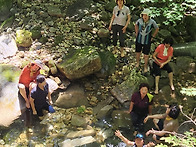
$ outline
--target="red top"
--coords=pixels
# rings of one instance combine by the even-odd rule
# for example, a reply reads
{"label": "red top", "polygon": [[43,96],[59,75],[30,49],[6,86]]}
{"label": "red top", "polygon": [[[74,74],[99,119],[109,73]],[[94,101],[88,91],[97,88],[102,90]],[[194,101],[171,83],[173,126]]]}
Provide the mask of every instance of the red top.
{"label": "red top", "polygon": [[36,73],[35,72],[31,78],[30,75],[30,68],[27,64],[23,69],[20,75],[19,79],[19,83],[26,85],[24,86],[28,88],[30,83],[33,82],[40,73],[39,69]]}
{"label": "red top", "polygon": [[156,56],[159,62],[163,63],[167,61],[170,56],[172,57],[173,55],[173,47],[170,46],[167,51],[167,56],[164,56],[163,54],[165,46],[164,44],[160,44],[156,49],[155,52],[157,52],[157,56]]}

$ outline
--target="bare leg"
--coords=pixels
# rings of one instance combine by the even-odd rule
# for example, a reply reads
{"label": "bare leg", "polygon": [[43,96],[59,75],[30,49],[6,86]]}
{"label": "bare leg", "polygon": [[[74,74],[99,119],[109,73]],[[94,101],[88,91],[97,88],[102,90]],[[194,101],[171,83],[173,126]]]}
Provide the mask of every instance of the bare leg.
{"label": "bare leg", "polygon": [[121,57],[124,57],[125,55],[124,47],[121,47]]}
{"label": "bare leg", "polygon": [[147,72],[148,72],[148,63],[149,55],[144,55],[144,63],[145,61],[144,68],[144,73]]}
{"label": "bare leg", "polygon": [[140,58],[141,52],[136,52],[136,63],[137,61],[136,67],[139,67],[140,62]]}
{"label": "bare leg", "polygon": [[29,108],[30,108],[29,100],[28,99],[26,93],[25,86],[23,84],[19,84],[19,89],[20,93],[25,100],[26,102],[26,107]]}
{"label": "bare leg", "polygon": [[174,91],[173,78],[173,72],[169,73],[168,75],[170,83],[171,90]]}
{"label": "bare leg", "polygon": [[159,88],[158,88],[160,76],[156,76],[155,79],[155,94],[158,94]]}
{"label": "bare leg", "polygon": [[157,124],[159,121],[159,119],[153,119],[153,122],[155,126],[159,131],[160,129]]}

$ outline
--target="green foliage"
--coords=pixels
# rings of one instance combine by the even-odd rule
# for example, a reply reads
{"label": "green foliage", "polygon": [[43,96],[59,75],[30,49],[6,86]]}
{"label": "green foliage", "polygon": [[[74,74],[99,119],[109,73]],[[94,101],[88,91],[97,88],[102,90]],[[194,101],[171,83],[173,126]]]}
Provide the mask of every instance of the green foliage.
{"label": "green foliage", "polygon": [[81,113],[85,112],[86,109],[85,106],[81,106],[77,108],[77,113]]}
{"label": "green foliage", "polygon": [[[151,17],[154,18],[159,17],[163,18],[163,22],[162,23],[166,25],[177,25],[178,21],[181,21],[184,16],[184,13],[189,12],[189,13],[195,10],[196,8],[196,1],[194,0],[158,0],[141,0],[142,5],[146,8],[149,7],[152,12]],[[153,7],[150,7],[151,6]]]}
{"label": "green foliage", "polygon": [[[184,135],[178,134],[173,136],[171,135],[168,137],[162,137],[161,140],[163,140],[168,143],[172,146],[178,146],[191,147],[196,146],[196,139],[193,133],[191,132],[185,132]],[[161,145],[160,147],[162,147]]]}

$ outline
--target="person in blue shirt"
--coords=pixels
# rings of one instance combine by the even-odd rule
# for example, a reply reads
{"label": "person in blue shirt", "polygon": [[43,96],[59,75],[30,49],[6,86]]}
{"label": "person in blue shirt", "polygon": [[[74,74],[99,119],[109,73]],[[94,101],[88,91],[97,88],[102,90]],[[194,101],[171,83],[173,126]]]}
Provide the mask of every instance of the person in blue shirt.
{"label": "person in blue shirt", "polygon": [[144,145],[144,138],[142,134],[137,134],[135,137],[135,141],[131,141],[127,139],[127,138],[123,136],[119,130],[116,130],[115,133],[115,135],[121,139],[126,145],[130,146],[131,145],[133,147],[151,147],[156,145],[152,142],[150,142],[146,145]]}
{"label": "person in blue shirt", "polygon": [[[138,70],[140,62],[140,59],[141,51],[144,55],[144,73],[148,72],[148,62],[151,45],[151,42],[158,32],[159,30],[159,28],[157,24],[154,20],[150,18],[150,13],[151,13],[149,9],[144,9],[142,13],[141,14],[141,18],[137,20],[135,25],[136,41],[136,67]],[[155,29],[154,33],[152,35],[152,30]]]}
{"label": "person in blue shirt", "polygon": [[30,102],[32,110],[34,115],[38,115],[40,118],[41,120],[43,117],[43,110],[46,110],[51,113],[54,113],[55,111],[52,106],[52,104],[53,104],[51,99],[51,95],[49,91],[49,86],[47,82],[46,81],[45,76],[41,75],[38,75],[36,79],[36,81],[37,85],[31,90],[30,98]]}

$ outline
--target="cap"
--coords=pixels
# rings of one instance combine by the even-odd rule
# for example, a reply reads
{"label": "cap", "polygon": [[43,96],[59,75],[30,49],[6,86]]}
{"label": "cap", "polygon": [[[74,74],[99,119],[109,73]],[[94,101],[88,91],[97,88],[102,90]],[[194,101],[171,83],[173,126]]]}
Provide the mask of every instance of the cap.
{"label": "cap", "polygon": [[144,138],[142,134],[137,134],[135,138],[145,139]]}
{"label": "cap", "polygon": [[150,16],[151,11],[149,10],[151,9],[144,9],[141,14],[140,16],[142,17],[142,14],[146,14],[146,15]]}
{"label": "cap", "polygon": [[38,59],[33,62],[33,63],[40,67],[42,69],[44,65],[41,60],[38,60]]}

